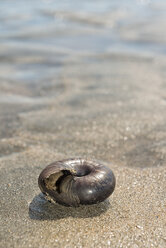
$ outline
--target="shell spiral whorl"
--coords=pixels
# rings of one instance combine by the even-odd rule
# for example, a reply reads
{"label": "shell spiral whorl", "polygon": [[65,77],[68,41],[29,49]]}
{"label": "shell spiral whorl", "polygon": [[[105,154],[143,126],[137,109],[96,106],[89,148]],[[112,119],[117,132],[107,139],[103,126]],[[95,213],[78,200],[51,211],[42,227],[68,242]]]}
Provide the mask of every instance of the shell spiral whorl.
{"label": "shell spiral whorl", "polygon": [[113,173],[111,169],[101,164],[101,163],[88,160],[74,158],[72,159],[68,159],[55,162],[49,165],[43,170],[39,176],[38,181],[39,186],[40,190],[52,200],[60,204],[67,206],[72,206],[76,207],[80,205],[80,204],[85,205],[94,204],[103,201],[113,193],[115,186],[116,181]]}

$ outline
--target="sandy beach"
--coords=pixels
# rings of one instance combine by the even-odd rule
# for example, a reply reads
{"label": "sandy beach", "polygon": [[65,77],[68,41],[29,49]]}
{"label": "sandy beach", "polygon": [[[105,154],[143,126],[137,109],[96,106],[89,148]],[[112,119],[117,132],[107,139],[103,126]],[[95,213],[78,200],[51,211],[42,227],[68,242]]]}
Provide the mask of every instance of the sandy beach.
{"label": "sandy beach", "polygon": [[[0,29],[0,178],[1,184],[0,191],[1,207],[0,234],[0,247],[11,248],[40,248],[80,248],[131,247],[162,248],[166,247],[166,79],[166,62],[165,37],[166,20],[165,16],[166,6],[165,1],[137,1],[118,4],[106,1],[88,1],[71,5],[63,0],[59,5],[56,1],[31,1],[27,4],[23,1],[15,0],[16,9],[11,1],[1,1],[0,6],[2,11]],[[75,208],[52,204],[45,200],[38,187],[37,179],[41,171],[45,166],[54,161],[73,157],[80,157],[93,159],[101,161],[112,169],[116,177],[117,183],[114,193],[105,201],[99,204]]]}

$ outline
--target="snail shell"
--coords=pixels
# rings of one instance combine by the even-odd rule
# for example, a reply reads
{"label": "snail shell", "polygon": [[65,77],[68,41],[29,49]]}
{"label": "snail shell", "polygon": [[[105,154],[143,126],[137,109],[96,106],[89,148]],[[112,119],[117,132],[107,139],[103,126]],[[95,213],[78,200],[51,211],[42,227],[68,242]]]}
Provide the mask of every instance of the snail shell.
{"label": "snail shell", "polygon": [[98,162],[77,158],[57,161],[49,165],[43,170],[39,176],[38,180],[39,188],[50,200],[66,206],[72,206],[76,207],[81,204],[85,205],[90,204],[94,204],[100,202],[104,200],[111,195],[114,190],[116,181],[113,173],[110,168],[103,165]]}

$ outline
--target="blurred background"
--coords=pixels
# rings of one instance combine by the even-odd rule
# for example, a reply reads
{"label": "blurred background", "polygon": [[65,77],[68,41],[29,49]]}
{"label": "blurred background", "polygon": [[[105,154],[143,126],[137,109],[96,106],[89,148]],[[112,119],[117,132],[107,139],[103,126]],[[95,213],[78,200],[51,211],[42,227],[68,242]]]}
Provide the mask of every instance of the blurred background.
{"label": "blurred background", "polygon": [[54,0],[0,0],[0,7],[0,146],[0,155],[5,156],[22,151],[33,146],[44,146],[66,156],[73,156],[77,155],[88,156],[110,161],[114,161],[121,165],[144,167],[161,165],[165,158],[165,139],[166,127],[165,123],[166,91],[166,31],[166,0],[111,0],[60,1]]}

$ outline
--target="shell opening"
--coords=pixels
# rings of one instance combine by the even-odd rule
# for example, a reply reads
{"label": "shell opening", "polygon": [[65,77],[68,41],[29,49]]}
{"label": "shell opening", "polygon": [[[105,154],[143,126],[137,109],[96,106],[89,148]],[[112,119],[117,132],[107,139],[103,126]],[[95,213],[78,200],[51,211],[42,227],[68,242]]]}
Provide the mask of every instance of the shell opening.
{"label": "shell opening", "polygon": [[60,195],[61,191],[61,185],[65,178],[69,176],[70,175],[71,175],[70,171],[66,170],[63,170],[62,173],[63,173],[58,179],[55,184],[56,186],[56,190]]}
{"label": "shell opening", "polygon": [[67,170],[63,170],[57,173],[55,173],[49,176],[45,181],[45,185],[47,189],[55,191],[60,194],[63,191],[61,190],[64,179],[68,177],[69,175],[71,178],[71,172]]}

